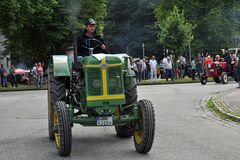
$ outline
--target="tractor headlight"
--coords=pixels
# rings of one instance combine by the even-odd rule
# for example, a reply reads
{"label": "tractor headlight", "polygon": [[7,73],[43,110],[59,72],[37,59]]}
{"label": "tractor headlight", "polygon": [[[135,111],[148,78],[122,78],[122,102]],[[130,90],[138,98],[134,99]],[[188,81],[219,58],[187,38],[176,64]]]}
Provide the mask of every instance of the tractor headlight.
{"label": "tractor headlight", "polygon": [[110,88],[115,87],[117,86],[117,81],[114,79],[110,79],[109,82],[109,87],[112,87]]}
{"label": "tractor headlight", "polygon": [[95,79],[95,81],[94,79],[92,83],[95,88],[100,88],[101,86],[100,80],[99,79]]}

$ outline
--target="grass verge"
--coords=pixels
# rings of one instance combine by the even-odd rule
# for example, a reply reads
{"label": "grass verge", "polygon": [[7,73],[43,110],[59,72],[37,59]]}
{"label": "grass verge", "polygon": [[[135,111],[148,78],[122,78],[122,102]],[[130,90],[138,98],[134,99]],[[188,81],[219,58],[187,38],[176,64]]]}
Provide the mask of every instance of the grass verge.
{"label": "grass verge", "polygon": [[[157,85],[172,84],[177,84],[192,83],[199,83],[200,85],[200,80],[196,79],[197,80],[193,80],[190,78],[185,78],[183,79],[174,79],[174,81],[168,80],[170,81],[167,81],[164,79],[153,81],[151,82],[150,80],[146,80],[144,81],[138,82],[138,85]],[[212,80],[209,80],[210,83]]]}
{"label": "grass verge", "polygon": [[0,90],[0,92],[15,91],[20,91],[35,90],[46,90],[47,89],[47,85],[45,85],[41,88],[37,88],[36,86],[30,85],[20,85],[22,84],[18,85],[18,87],[13,87],[10,85],[7,86],[9,87],[2,87],[1,85]]}
{"label": "grass verge", "polygon": [[225,111],[225,113],[220,111],[216,104],[214,103],[213,98],[210,98],[207,104],[207,108],[212,112],[218,117],[224,120],[230,121],[229,120],[234,122],[240,125],[240,119],[236,118],[235,117],[230,115],[231,114],[227,114]]}

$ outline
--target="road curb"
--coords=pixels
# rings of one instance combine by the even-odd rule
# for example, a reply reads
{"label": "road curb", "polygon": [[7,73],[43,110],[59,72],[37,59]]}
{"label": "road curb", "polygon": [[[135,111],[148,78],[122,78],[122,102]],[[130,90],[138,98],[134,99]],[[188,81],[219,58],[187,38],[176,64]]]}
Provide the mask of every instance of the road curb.
{"label": "road curb", "polygon": [[150,82],[144,84],[143,82],[143,84],[139,83],[136,85],[141,86],[147,85],[145,86],[150,85],[166,85],[179,84],[184,84],[195,83],[199,83],[200,85],[200,81],[198,82],[171,82],[167,83],[165,82],[161,83],[153,82],[152,83]]}
{"label": "road curb", "polygon": [[24,91],[33,91],[44,90],[48,90],[44,88],[42,89],[19,89],[13,90],[15,89],[11,90],[0,90],[0,94],[2,92],[11,92]]}
{"label": "road curb", "polygon": [[232,92],[232,90],[226,90],[228,91],[223,91],[215,95],[210,98],[212,101],[215,107],[215,109],[216,109],[222,114],[226,116],[230,119],[236,122],[240,122],[240,117],[231,113],[230,111],[231,109],[230,104],[226,103],[223,99],[222,97],[224,97],[222,96]]}

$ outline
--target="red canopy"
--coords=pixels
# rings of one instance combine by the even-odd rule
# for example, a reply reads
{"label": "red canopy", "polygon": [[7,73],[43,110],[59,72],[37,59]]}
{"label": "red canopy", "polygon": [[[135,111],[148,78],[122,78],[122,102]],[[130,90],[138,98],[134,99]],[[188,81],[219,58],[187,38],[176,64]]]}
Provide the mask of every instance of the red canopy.
{"label": "red canopy", "polygon": [[19,68],[15,70],[15,74],[24,74],[30,72],[30,70],[26,70]]}

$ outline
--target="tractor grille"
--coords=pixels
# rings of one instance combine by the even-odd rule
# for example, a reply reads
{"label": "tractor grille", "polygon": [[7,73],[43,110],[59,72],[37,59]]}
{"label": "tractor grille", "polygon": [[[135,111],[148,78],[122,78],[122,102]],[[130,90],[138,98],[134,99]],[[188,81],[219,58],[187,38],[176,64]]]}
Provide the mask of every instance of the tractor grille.
{"label": "tractor grille", "polygon": [[101,73],[99,69],[97,68],[89,68],[87,69],[88,83],[88,95],[94,96],[98,95],[102,95],[102,86]]}
{"label": "tractor grille", "polygon": [[122,93],[122,82],[121,84],[122,79],[120,78],[122,77],[121,73],[122,75],[121,71],[121,67],[110,67],[108,70],[108,94],[118,94]]}

